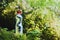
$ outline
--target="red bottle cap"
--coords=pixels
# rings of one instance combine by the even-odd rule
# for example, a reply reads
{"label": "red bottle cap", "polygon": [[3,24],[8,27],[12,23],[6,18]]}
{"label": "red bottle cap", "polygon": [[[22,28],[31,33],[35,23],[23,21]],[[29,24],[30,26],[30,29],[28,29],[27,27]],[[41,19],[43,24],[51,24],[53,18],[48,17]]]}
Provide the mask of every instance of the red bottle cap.
{"label": "red bottle cap", "polygon": [[22,14],[22,12],[23,11],[19,10],[18,9],[17,14]]}

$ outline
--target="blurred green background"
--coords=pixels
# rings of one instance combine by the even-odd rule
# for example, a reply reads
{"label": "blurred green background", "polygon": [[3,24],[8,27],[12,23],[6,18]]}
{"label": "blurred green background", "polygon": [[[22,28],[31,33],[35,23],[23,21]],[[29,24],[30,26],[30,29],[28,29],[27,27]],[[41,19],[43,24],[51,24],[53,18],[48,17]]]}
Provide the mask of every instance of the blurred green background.
{"label": "blurred green background", "polygon": [[[60,40],[60,31],[59,33],[60,29],[60,0],[0,0],[0,40]],[[23,21],[24,33],[22,36],[19,34],[15,34],[15,29],[16,19],[15,18],[17,9],[14,7],[18,6],[19,5],[22,10]]]}

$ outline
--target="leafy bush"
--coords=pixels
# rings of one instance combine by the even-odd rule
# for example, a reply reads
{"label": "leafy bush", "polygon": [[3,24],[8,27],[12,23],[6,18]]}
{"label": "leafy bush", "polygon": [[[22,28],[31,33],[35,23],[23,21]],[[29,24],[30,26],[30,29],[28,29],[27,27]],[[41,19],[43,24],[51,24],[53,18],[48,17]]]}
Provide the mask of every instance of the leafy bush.
{"label": "leafy bush", "polygon": [[[0,40],[60,40],[59,38],[60,38],[60,35],[59,36],[60,32],[59,31],[60,31],[60,25],[59,26],[60,22],[59,22],[60,19],[58,18],[58,12],[56,10],[58,10],[60,8],[60,6],[59,6],[56,8],[57,4],[59,4],[59,3],[55,3],[55,1],[51,0],[46,1],[46,0],[27,0],[27,1],[31,7],[34,9],[31,12],[27,12],[28,14],[25,14],[25,12],[24,12],[25,10],[22,7],[21,8],[23,11],[22,10],[23,14],[22,14],[23,15],[23,27],[24,27],[24,33],[27,33],[22,35],[22,36],[19,34],[17,35],[14,32],[8,31],[4,29],[0,29]],[[1,15],[0,18],[1,18],[1,20],[3,20],[2,23],[4,23],[5,25],[4,20],[7,22],[7,20],[9,20],[8,23],[6,25],[8,25],[10,29],[10,28],[14,26],[9,26],[9,25],[13,25],[15,22],[12,21],[15,21],[15,15],[16,15],[16,12],[17,10],[15,9],[15,6],[16,6],[17,2],[16,0],[13,1],[13,2],[10,2],[7,4],[7,6],[4,7],[4,8],[0,8],[0,9],[3,9],[3,10],[1,10]],[[21,5],[21,2],[20,2],[20,5],[19,6],[23,6]],[[3,20],[3,18],[5,19]],[[33,3],[33,2],[35,2]],[[37,3],[37,2],[39,2]],[[11,20],[11,19],[13,19]],[[9,25],[8,24],[9,23]],[[3,25],[3,26],[5,26]],[[21,1],[21,0],[20,1]],[[2,6],[1,7],[2,7]],[[12,22],[13,22],[13,23]],[[59,30],[59,31],[58,31]]]}
{"label": "leafy bush", "polygon": [[16,34],[10,31],[5,30],[7,29],[1,29],[0,27],[0,40],[26,40],[26,35],[22,35],[22,37],[20,34],[16,35]]}
{"label": "leafy bush", "polygon": [[60,40],[60,39],[57,35],[54,29],[52,28],[47,28],[41,31],[40,31],[37,29],[29,29],[29,31],[27,31],[27,34],[20,35],[19,33],[17,34],[15,34],[15,33],[11,31],[7,31],[5,28],[3,29],[0,28],[0,40]]}
{"label": "leafy bush", "polygon": [[52,28],[47,28],[42,31],[42,35],[40,36],[41,38],[41,40],[59,40],[59,38],[56,33],[56,31]]}

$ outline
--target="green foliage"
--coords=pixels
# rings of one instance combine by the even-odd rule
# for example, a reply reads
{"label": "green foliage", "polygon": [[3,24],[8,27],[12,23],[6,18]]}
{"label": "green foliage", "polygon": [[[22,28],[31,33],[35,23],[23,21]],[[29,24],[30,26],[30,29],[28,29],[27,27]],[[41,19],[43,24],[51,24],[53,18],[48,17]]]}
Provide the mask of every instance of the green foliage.
{"label": "green foliage", "polygon": [[32,27],[34,28],[30,28],[27,32],[27,36],[28,40],[40,40],[39,35],[41,35],[40,30],[39,32],[39,28],[35,27],[37,28]]}
{"label": "green foliage", "polygon": [[52,28],[47,28],[42,31],[42,35],[40,36],[41,38],[41,40],[59,40],[59,39],[54,29]]}
{"label": "green foliage", "polygon": [[22,35],[22,36],[18,34],[17,36],[15,33],[14,33],[10,31],[5,30],[7,29],[1,29],[0,27],[0,40],[26,40],[26,35]]}
{"label": "green foliage", "polygon": [[40,30],[36,29],[33,29],[27,32],[27,34],[19,35],[21,34],[15,34],[15,33],[11,31],[7,31],[7,29],[6,28],[2,29],[0,27],[0,40],[59,40],[59,38],[56,33],[54,29],[52,28],[47,28],[39,32],[38,31]]}
{"label": "green foliage", "polygon": [[[27,30],[29,35],[28,36],[30,38],[30,40],[34,40],[34,38],[36,38],[36,35],[38,35],[38,34],[35,33],[36,32],[39,33],[39,37],[37,37],[39,39],[39,37],[40,37],[41,40],[58,40],[59,38],[58,36],[59,34],[57,34],[57,32],[59,30],[55,29],[55,25],[59,29],[55,24],[52,24],[57,21],[56,18],[58,19],[55,13],[47,8],[39,8],[39,9],[33,11],[32,14],[27,15],[24,17],[25,19],[24,19],[24,24],[23,25],[24,25],[24,27],[27,27],[23,29]],[[39,32],[36,31],[37,29],[36,27],[38,27],[38,30]],[[33,38],[31,38],[32,36]],[[31,21],[33,21],[31,22]],[[35,29],[36,29],[36,30]],[[56,31],[57,30],[57,31]],[[40,32],[40,33],[39,33]],[[59,32],[58,33],[59,33]]]}
{"label": "green foliage", "polygon": [[[17,5],[18,4],[18,1],[19,1],[19,5],[23,11],[22,12],[24,13],[22,15],[23,15],[23,27],[24,27],[24,33],[27,33],[22,35],[22,36],[18,34],[18,35],[15,35],[15,33],[13,33],[12,31],[8,31],[4,29],[0,29],[0,40],[60,40],[59,38],[60,38],[60,32],[59,32],[60,31],[60,25],[59,24],[60,24],[60,19],[58,17],[60,17],[60,14],[59,14],[60,13],[59,10],[60,9],[60,4],[59,5],[60,1],[59,2],[57,2],[55,0],[25,0],[26,3],[27,3],[26,5],[25,4],[22,4],[22,0],[18,0],[17,2],[16,0],[7,0],[7,3],[6,0],[3,0],[2,2],[0,2],[0,4],[1,6],[0,6],[0,10],[1,12],[0,12],[1,14],[0,17],[1,17],[1,19],[0,20],[3,20],[2,18],[4,18],[4,20],[9,20],[9,22],[11,26],[12,24],[14,24],[15,22],[13,22],[15,18],[16,12],[18,10],[15,8]],[[25,12],[24,12],[26,8],[25,8],[27,4],[30,5],[33,8],[33,10],[31,10],[31,12],[29,12],[27,11],[28,14],[25,14]],[[22,6],[22,5],[25,5],[25,6]],[[29,9],[26,9],[29,10]],[[4,6],[4,5],[6,5]],[[9,25],[7,24],[7,25]],[[29,8],[29,7],[28,7]],[[2,17],[1,16],[2,16]],[[13,23],[12,22],[13,22]]]}

